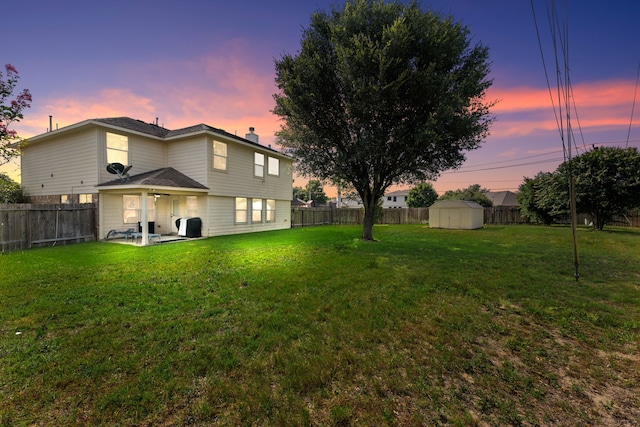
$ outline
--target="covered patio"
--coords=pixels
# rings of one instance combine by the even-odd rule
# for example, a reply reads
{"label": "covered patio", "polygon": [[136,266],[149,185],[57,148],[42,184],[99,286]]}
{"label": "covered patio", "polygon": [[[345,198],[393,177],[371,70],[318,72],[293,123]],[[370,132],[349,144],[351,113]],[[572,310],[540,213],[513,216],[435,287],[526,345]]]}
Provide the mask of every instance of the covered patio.
{"label": "covered patio", "polygon": [[187,176],[170,167],[131,176],[123,177],[97,185],[99,196],[99,235],[106,240],[145,246],[150,244],[171,242],[183,240],[187,236],[180,236],[177,220],[197,217],[206,219],[208,188]]}

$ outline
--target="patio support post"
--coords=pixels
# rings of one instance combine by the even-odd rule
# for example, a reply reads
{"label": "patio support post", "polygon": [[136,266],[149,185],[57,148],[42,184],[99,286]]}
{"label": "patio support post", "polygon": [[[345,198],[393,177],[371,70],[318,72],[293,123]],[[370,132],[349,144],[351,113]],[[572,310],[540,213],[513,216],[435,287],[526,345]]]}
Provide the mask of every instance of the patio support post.
{"label": "patio support post", "polygon": [[142,191],[141,198],[141,234],[142,232],[141,241],[141,245],[145,246],[149,244],[148,215],[148,208],[147,197],[148,193],[146,191]]}

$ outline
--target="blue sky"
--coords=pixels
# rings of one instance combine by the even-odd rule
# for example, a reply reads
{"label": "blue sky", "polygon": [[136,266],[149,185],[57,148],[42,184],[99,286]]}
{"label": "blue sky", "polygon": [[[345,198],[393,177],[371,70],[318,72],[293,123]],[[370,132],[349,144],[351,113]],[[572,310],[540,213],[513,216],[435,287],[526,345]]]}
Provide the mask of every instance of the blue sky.
{"label": "blue sky", "polygon": [[[1,64],[11,63],[20,73],[20,86],[29,88],[33,96],[32,107],[15,129],[25,138],[45,132],[52,114],[55,128],[66,126],[89,118],[125,116],[151,122],[156,118],[169,129],[203,123],[243,135],[253,125],[264,144],[272,144],[280,123],[272,114],[274,86],[274,58],[298,51],[301,35],[312,13],[345,3],[341,1],[246,1],[162,0],[60,1],[23,0],[3,6]],[[473,41],[489,46],[494,83],[488,99],[499,101],[493,111],[497,119],[483,147],[467,154],[467,161],[460,170],[446,172],[433,184],[439,193],[476,183],[493,190],[516,190],[524,177],[555,169],[562,160],[562,148],[543,67],[537,34],[539,34],[551,81],[555,91],[555,57],[547,15],[553,5],[568,30],[570,75],[580,128],[573,124],[578,147],[603,144],[640,147],[639,107],[630,120],[640,56],[637,21],[640,16],[640,2],[631,0],[605,2],[569,0],[562,1],[534,0],[533,5],[539,25],[536,32],[530,0],[436,0],[422,3],[423,8],[450,15],[470,28]],[[19,171],[16,164],[4,165],[0,170],[16,176]]]}

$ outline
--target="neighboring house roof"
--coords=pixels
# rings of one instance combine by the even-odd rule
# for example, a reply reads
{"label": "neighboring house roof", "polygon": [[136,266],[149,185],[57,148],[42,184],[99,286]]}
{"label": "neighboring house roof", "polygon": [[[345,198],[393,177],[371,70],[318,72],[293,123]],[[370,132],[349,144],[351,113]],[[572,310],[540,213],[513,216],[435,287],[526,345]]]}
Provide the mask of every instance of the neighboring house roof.
{"label": "neighboring house roof", "polygon": [[385,197],[394,196],[407,196],[409,192],[409,190],[395,190],[397,191],[388,192],[384,194]]}
{"label": "neighboring house roof", "polygon": [[517,201],[517,194],[511,191],[507,191],[493,192],[489,191],[484,193],[487,198],[493,203],[493,206],[519,206],[519,203]]}
{"label": "neighboring house roof", "polygon": [[208,189],[207,187],[194,180],[171,167],[167,167],[131,176],[127,179],[116,179],[96,185],[99,187],[116,186],[146,186],[169,187],[176,187],[194,189]]}

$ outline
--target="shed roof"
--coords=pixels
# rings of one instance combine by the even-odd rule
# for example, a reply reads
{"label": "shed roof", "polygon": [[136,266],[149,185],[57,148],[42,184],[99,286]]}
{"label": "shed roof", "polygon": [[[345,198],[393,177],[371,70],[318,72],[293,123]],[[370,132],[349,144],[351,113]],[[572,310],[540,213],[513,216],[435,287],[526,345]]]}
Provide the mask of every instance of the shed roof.
{"label": "shed roof", "polygon": [[432,204],[430,208],[458,208],[479,209],[485,209],[476,202],[463,200],[438,200]]}

